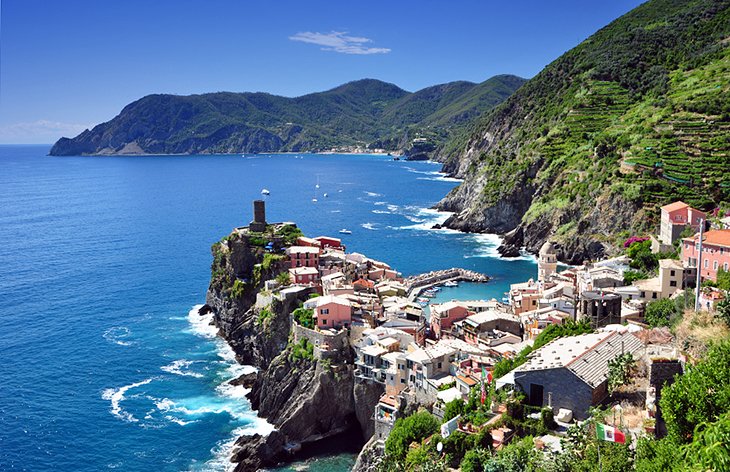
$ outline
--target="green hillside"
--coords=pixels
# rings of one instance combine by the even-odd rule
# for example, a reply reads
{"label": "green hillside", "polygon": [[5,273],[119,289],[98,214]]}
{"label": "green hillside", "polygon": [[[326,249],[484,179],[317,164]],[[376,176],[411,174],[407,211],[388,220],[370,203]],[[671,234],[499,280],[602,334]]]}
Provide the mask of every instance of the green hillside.
{"label": "green hillside", "polygon": [[51,150],[51,155],[106,154],[171,154],[300,151],[319,151],[345,147],[380,148],[392,151],[407,151],[413,138],[427,137],[433,149],[445,142],[453,130],[503,101],[523,83],[524,79],[506,75],[492,78],[480,84],[456,82],[435,86],[413,93],[406,92],[395,85],[372,79],[366,79],[348,83],[324,92],[289,98],[262,93],[232,93],[224,92],[190,96],[150,95],[127,105],[118,116],[72,139],[61,138]]}
{"label": "green hillside", "polygon": [[479,122],[468,135],[457,137],[444,148],[451,153],[445,167],[468,181],[442,201],[442,207],[460,212],[448,225],[464,229],[506,232],[515,229],[507,243],[535,249],[548,237],[561,243],[563,258],[576,262],[609,251],[618,238],[630,232],[652,231],[658,219],[658,206],[680,199],[707,210],[730,202],[730,15],[729,1],[694,0],[690,1],[652,0],[619,18],[555,61]]}

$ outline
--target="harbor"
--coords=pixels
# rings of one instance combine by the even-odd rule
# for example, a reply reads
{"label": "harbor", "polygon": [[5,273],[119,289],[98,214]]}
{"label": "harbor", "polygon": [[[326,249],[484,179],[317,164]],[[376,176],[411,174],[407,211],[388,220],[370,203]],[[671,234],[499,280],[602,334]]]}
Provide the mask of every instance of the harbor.
{"label": "harbor", "polygon": [[489,281],[489,277],[483,274],[473,271],[461,268],[449,268],[451,269],[433,271],[409,277],[403,280],[406,287],[407,297],[410,301],[414,301],[424,292],[434,287],[442,285],[449,286],[463,281],[477,283],[485,283]]}

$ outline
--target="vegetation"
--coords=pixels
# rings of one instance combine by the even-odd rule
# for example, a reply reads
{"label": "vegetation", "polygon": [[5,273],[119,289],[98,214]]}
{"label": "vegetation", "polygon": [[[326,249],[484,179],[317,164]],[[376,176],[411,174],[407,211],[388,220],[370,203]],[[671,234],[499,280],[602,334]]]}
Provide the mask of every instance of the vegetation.
{"label": "vegetation", "polygon": [[675,302],[669,299],[662,299],[649,302],[646,307],[644,317],[646,323],[653,327],[668,326],[670,325],[670,320],[679,313]]}
{"label": "vegetation", "polygon": [[695,470],[699,471],[712,470],[728,470],[730,466],[730,406],[730,340],[726,339],[709,350],[705,358],[692,367],[688,366],[688,371],[671,385],[663,389],[660,404],[663,416],[667,424],[668,436],[660,440],[641,439],[637,446],[635,461],[635,470],[643,472],[658,470],[674,471]]}
{"label": "vegetation", "polygon": [[259,312],[259,313],[257,317],[257,325],[261,326],[265,324],[265,322],[271,318],[272,318],[273,314],[268,308],[262,308]]}
{"label": "vegetation", "polygon": [[235,299],[244,297],[245,292],[249,289],[249,285],[239,279],[236,279],[230,289],[230,297]]}
{"label": "vegetation", "polygon": [[295,244],[298,238],[304,235],[302,231],[298,227],[294,225],[284,225],[280,228],[279,228],[276,234],[283,238],[283,242],[287,245],[291,245]]}
{"label": "vegetation", "polygon": [[[600,243],[612,242],[609,232],[654,230],[659,217],[658,206],[680,199],[696,207],[709,210],[730,203],[730,141],[726,140],[730,129],[730,49],[726,40],[730,33],[730,13],[727,0],[650,0],[595,33],[582,43],[557,59],[476,124],[469,135],[455,137],[459,142],[445,147],[454,151],[446,167],[468,169],[464,178],[482,192],[470,194],[467,204],[476,216],[483,207],[490,208],[499,202],[527,200],[526,208],[518,208],[525,229],[537,223],[536,234],[561,233],[565,242],[577,237]],[[613,216],[609,223],[601,222],[594,209],[603,208]],[[471,152],[463,153],[468,141]],[[568,220],[575,225],[563,229]],[[487,133],[496,138],[485,140]]]}
{"label": "vegetation", "polygon": [[314,347],[312,343],[306,338],[302,338],[298,343],[294,343],[289,345],[289,359],[294,362],[299,361],[304,359],[313,360],[314,358]]}
{"label": "vegetation", "polygon": [[635,361],[631,353],[623,353],[608,362],[608,387],[609,393],[613,394],[618,387],[628,384],[630,381],[632,371],[635,366]]}
{"label": "vegetation", "polygon": [[213,93],[187,96],[149,95],[126,106],[118,116],[72,139],[61,138],[50,152],[54,155],[90,154],[105,149],[121,150],[125,144],[134,142],[146,153],[240,153],[289,151],[300,152],[325,150],[335,147],[352,146],[404,150],[414,137],[425,136],[435,144],[443,143],[450,134],[464,128],[471,120],[500,103],[525,82],[516,76],[495,76],[480,84],[465,82],[452,82],[409,93],[392,84],[370,79],[351,82],[324,92],[289,98],[260,93]]}
{"label": "vegetation", "polygon": [[291,284],[291,278],[288,272],[283,272],[279,274],[278,274],[275,279],[277,283],[281,286],[287,286]]}
{"label": "vegetation", "polygon": [[658,266],[658,258],[656,254],[652,253],[651,248],[651,242],[647,240],[632,243],[627,249],[626,253],[631,260],[630,267],[642,274],[646,274],[656,270]]}
{"label": "vegetation", "polygon": [[308,309],[301,307],[299,307],[292,312],[293,319],[301,326],[308,328],[314,328],[313,316],[314,312],[312,309]]}
{"label": "vegetation", "polygon": [[418,443],[429,436],[439,431],[439,423],[436,418],[426,411],[422,410],[404,418],[398,418],[392,430],[385,443],[385,451],[388,457],[395,461],[404,460],[406,456],[410,444],[414,442]]}

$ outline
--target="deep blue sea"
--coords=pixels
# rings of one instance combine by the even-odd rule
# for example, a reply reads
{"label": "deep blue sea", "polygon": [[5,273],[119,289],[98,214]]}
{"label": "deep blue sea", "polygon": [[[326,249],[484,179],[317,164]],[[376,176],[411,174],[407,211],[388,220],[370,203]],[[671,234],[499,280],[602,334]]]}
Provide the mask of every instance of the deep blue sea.
{"label": "deep blue sea", "polygon": [[[477,270],[495,278],[487,285],[466,285],[442,293],[441,298],[501,298],[510,283],[533,277],[537,269],[529,257],[505,260],[496,257],[497,238],[429,229],[446,216],[428,209],[458,183],[439,174],[437,163],[394,161],[384,156],[319,155],[144,157],[47,157],[48,146],[0,146],[0,443],[0,470],[81,472],[105,470],[136,471],[226,470],[231,443],[240,432],[264,431],[270,427],[250,410],[242,388],[225,384],[247,368],[236,365],[231,352],[198,317],[189,315],[196,305],[204,303],[209,276],[211,244],[252,219],[251,201],[266,187],[268,221],[295,221],[309,236],[336,235],[344,227],[353,233],[342,237],[349,249],[387,262],[406,275],[455,266]],[[340,471],[350,468],[353,456],[340,455],[297,466],[297,470]]]}

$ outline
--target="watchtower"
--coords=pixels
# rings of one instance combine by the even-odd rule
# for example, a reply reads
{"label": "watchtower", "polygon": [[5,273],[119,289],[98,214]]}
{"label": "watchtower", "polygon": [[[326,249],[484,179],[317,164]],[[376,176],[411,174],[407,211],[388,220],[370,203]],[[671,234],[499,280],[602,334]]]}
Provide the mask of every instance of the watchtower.
{"label": "watchtower", "polygon": [[267,226],[265,214],[265,202],[262,200],[254,200],[253,203],[254,217],[253,221],[249,225],[250,231],[255,232],[264,232]]}

